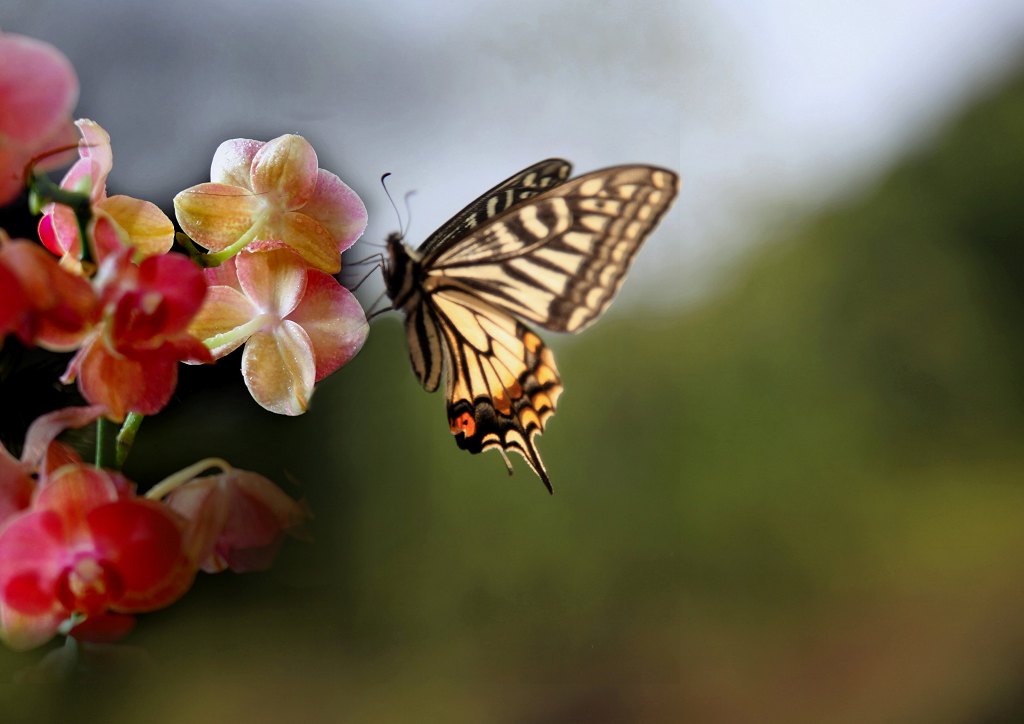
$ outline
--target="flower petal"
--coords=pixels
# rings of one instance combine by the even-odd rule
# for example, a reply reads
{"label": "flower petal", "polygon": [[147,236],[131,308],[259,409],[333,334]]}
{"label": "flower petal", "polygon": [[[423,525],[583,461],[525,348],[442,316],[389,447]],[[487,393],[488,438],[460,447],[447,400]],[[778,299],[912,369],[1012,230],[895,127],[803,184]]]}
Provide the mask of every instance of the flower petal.
{"label": "flower petal", "polygon": [[26,343],[35,343],[52,351],[67,351],[78,347],[99,312],[97,300],[92,288],[86,280],[59,267],[55,259],[38,245],[27,241],[17,240],[0,245],[0,262],[15,274],[32,308],[19,335]]}
{"label": "flower petal", "polygon": [[367,337],[369,329],[363,310],[354,296],[333,277],[316,270],[309,270],[306,292],[297,308],[288,318],[302,326],[311,341],[316,362],[316,382],[320,381],[353,358],[361,348]]}
{"label": "flower petal", "polygon": [[88,523],[97,553],[113,567],[122,578],[125,588],[122,598],[113,603],[120,612],[137,612],[166,606],[182,595],[191,584],[193,575],[191,567],[182,550],[182,523],[161,503],[142,499],[118,500],[94,509],[88,514]]}
{"label": "flower petal", "polygon": [[93,422],[101,416],[104,411],[102,406],[73,406],[59,409],[36,418],[30,425],[27,431],[21,457],[22,463],[30,469],[37,470],[41,466],[48,447],[66,429],[83,427]]}
{"label": "flower petal", "polygon": [[293,210],[306,204],[313,195],[317,180],[317,156],[311,145],[303,137],[293,134],[286,134],[271,140],[258,150],[253,159],[251,170],[251,188],[257,194],[270,193],[282,207],[282,211]]}
{"label": "flower petal", "polygon": [[123,195],[116,195],[106,198],[97,205],[98,210],[110,215],[127,234],[127,240],[141,256],[148,256],[164,254],[172,248],[174,237],[174,226],[170,219],[153,203]]}
{"label": "flower petal", "polygon": [[275,319],[283,318],[293,311],[303,296],[307,279],[305,266],[301,258],[287,247],[279,245],[266,245],[239,253],[236,258],[237,278],[242,289],[259,311],[269,314]]}
{"label": "flower petal", "polygon": [[155,414],[165,406],[172,396],[177,380],[177,359],[158,350],[128,356],[111,353],[98,338],[71,364],[77,363],[80,391],[89,403],[104,405],[108,411],[107,415],[111,420],[122,421],[128,412],[135,412],[145,415]]}
{"label": "flower petal", "polygon": [[49,204],[39,223],[39,233],[40,239],[46,248],[52,253],[59,256],[68,255],[78,258],[81,254],[81,239],[77,219],[70,207],[60,204]]}
{"label": "flower petal", "polygon": [[37,614],[24,614],[0,601],[0,637],[8,647],[16,651],[25,651],[47,642],[56,634],[61,623],[67,616],[67,612],[53,600],[53,605],[45,611]]}
{"label": "flower petal", "polygon": [[173,201],[176,217],[183,230],[195,241],[210,250],[220,251],[234,243],[257,223],[261,223],[261,217],[266,205],[266,200],[243,188],[224,184],[204,183],[189,188],[177,194]]}
{"label": "flower petal", "polygon": [[30,502],[35,485],[27,470],[27,466],[12,456],[4,447],[0,444],[0,528],[16,514],[26,509]]}
{"label": "flower petal", "polygon": [[222,474],[194,479],[171,493],[166,503],[190,522],[188,529],[203,570],[213,573],[229,568],[236,572],[263,570],[269,567],[285,534],[295,532],[308,516],[304,506],[287,495],[268,479],[254,472],[234,469]]}
{"label": "flower petal", "polygon": [[252,190],[251,181],[251,168],[252,162],[258,150],[264,146],[265,142],[248,139],[235,139],[222,142],[215,152],[211,167],[210,177],[213,183],[230,185]]}
{"label": "flower petal", "polygon": [[[70,113],[78,96],[78,81],[73,68],[65,56],[49,44],[17,34],[0,33],[0,204],[5,204],[17,197],[25,187],[25,166],[37,157],[74,141],[73,127],[70,122]],[[40,158],[39,167],[50,167],[52,162],[63,161],[62,155],[49,158]]]}
{"label": "flower petal", "polygon": [[[79,163],[88,163],[88,171],[91,182],[91,190],[90,197],[93,203],[97,202],[106,197],[106,181],[112,167],[112,153],[109,133],[97,123],[88,119],[81,119],[75,122],[81,134],[82,138],[79,144],[79,152],[82,159]],[[64,184],[68,177],[62,183],[62,187],[67,188]]]}
{"label": "flower petal", "polygon": [[328,230],[336,244],[336,249],[339,253],[349,248],[363,233],[367,225],[367,211],[360,197],[337,176],[321,168],[318,172],[316,188],[312,198],[300,211],[315,219]]}
{"label": "flower petal", "polygon": [[81,535],[85,528],[86,515],[93,509],[119,499],[120,492],[116,483],[107,471],[84,464],[60,468],[38,488],[33,503],[33,511],[51,511],[60,517],[65,535],[71,538]]}
{"label": "flower petal", "polygon": [[272,331],[262,331],[252,335],[246,345],[242,360],[242,372],[246,385],[256,402],[269,411],[292,416],[304,413],[308,407],[315,380],[315,366],[313,350],[309,338],[298,324],[285,320]]}
{"label": "flower petal", "polygon": [[232,352],[247,340],[249,335],[245,329],[232,336],[232,331],[243,327],[258,315],[258,311],[248,297],[239,291],[229,286],[213,286],[208,288],[207,296],[203,306],[190,325],[188,332],[204,342],[219,336],[223,336],[216,346],[210,348],[210,352],[214,359],[218,359]]}
{"label": "flower petal", "polygon": [[59,515],[55,511],[45,510],[25,513],[13,519],[0,532],[0,599],[5,610],[10,607],[24,614],[37,615],[49,611],[56,599],[56,582],[65,563],[67,541],[63,524]]}
{"label": "flower petal", "polygon": [[0,106],[4,110],[0,114],[0,135],[21,143],[28,143],[38,138],[41,133],[49,133],[69,114],[77,98],[78,84],[74,69],[66,57],[54,46],[34,38],[13,34],[0,34]]}
{"label": "flower petal", "polygon": [[268,235],[272,238],[280,239],[302,257],[306,264],[329,274],[337,273],[341,268],[341,261],[337,243],[328,229],[317,220],[301,212],[291,212],[284,215],[277,224],[267,230]]}
{"label": "flower petal", "polygon": [[184,331],[202,306],[207,290],[207,285],[201,269],[187,257],[181,254],[168,254],[144,259],[138,266],[138,282],[140,289],[159,293],[165,308],[163,322],[160,332],[163,336],[168,337]]}

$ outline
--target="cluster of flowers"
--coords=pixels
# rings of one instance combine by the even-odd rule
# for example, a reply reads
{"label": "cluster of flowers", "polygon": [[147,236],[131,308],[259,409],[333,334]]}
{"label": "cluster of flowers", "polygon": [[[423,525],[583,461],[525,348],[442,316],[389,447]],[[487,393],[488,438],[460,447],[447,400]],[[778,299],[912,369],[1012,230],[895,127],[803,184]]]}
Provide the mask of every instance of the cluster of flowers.
{"label": "cluster of flowers", "polygon": [[[340,271],[340,255],[363,233],[367,217],[362,201],[336,176],[321,169],[311,145],[298,135],[285,135],[268,142],[239,139],[222,143],[212,161],[211,182],[183,190],[172,201],[181,234],[155,204],[123,195],[107,196],[106,181],[113,165],[109,136],[97,122],[71,119],[79,84],[69,61],[52,46],[20,35],[0,35],[0,206],[19,200],[28,184],[30,204],[41,214],[37,240],[9,238],[0,228],[0,340],[13,335],[21,344],[73,355],[60,381],[77,386],[85,405],[52,411],[31,424],[17,459],[0,445],[0,637],[15,649],[34,647],[63,632],[79,640],[115,640],[129,631],[137,614],[171,604],[190,587],[197,571],[254,570],[268,567],[284,534],[295,532],[306,516],[303,506],[263,477],[212,458],[173,474],[143,494],[118,470],[142,417],[160,412],[176,389],[178,363],[208,364],[242,346],[242,375],[255,401],[272,412],[294,416],[306,411],[315,384],[354,357],[367,337],[366,317],[355,298],[332,275]],[[57,438],[65,429],[91,425],[122,425],[116,459],[99,451],[91,464]],[[57,186],[41,173],[77,147],[78,158]]]}

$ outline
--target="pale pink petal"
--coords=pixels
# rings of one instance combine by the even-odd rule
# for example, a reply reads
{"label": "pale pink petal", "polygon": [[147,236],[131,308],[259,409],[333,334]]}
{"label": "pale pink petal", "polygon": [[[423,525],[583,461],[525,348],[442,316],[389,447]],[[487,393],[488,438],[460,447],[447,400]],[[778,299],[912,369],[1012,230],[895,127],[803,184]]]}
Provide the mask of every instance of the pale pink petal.
{"label": "pale pink petal", "polygon": [[252,190],[251,181],[251,167],[253,159],[260,148],[265,145],[265,142],[248,139],[235,139],[222,142],[215,152],[211,167],[211,181],[215,183],[230,185]]}
{"label": "pale pink petal", "polygon": [[74,70],[66,58],[54,46],[21,35],[0,33],[0,205],[8,203],[24,190],[26,167],[35,160],[42,169],[64,164],[65,153],[53,153],[61,147],[75,142],[69,114],[77,99],[78,83]]}
{"label": "pale pink petal", "polygon": [[313,351],[308,337],[299,325],[286,320],[272,331],[261,331],[251,336],[245,347],[242,360],[242,373],[246,384],[255,401],[270,412],[292,416],[304,413],[308,407],[315,380],[315,365]]}
{"label": "pale pink petal", "polygon": [[238,290],[228,286],[213,286],[208,288],[207,296],[203,306],[190,325],[188,331],[197,338],[205,341],[220,335],[228,335],[223,343],[209,349],[215,360],[223,357],[236,349],[248,339],[248,335],[242,334],[231,336],[228,333],[244,325],[256,317],[259,312],[248,298]]}
{"label": "pale pink petal", "polygon": [[19,143],[28,144],[50,134],[60,126],[75,104],[78,92],[78,82],[73,68],[65,56],[52,45],[32,38],[14,34],[0,34],[0,138],[7,138]]}
{"label": "pale pink petal", "polygon": [[28,472],[29,467],[16,459],[0,444],[0,528],[15,514],[27,508],[31,499],[34,487],[34,482]]}
{"label": "pale pink petal", "polygon": [[[79,146],[79,152],[83,160],[88,162],[92,188],[90,198],[94,203],[106,197],[106,181],[112,167],[112,153],[109,134],[98,124],[88,119],[81,119],[75,122],[82,136]],[[62,181],[62,187],[67,188]]]}
{"label": "pale pink petal", "polygon": [[26,187],[25,166],[29,161],[31,154],[20,149],[6,148],[0,142],[0,206],[5,205],[14,200]]}
{"label": "pale pink petal", "polygon": [[222,476],[221,491],[231,502],[228,515],[210,560],[204,564],[204,569],[223,570],[224,566],[236,572],[265,570],[270,567],[286,533],[295,531],[306,519],[307,514],[301,503],[297,502],[266,478],[256,473],[242,470],[234,470]]}
{"label": "pale pink petal", "polygon": [[265,200],[244,189],[223,184],[205,183],[186,189],[175,196],[173,201],[176,217],[183,230],[198,243],[210,250],[220,251],[234,243],[256,223],[265,208]]}
{"label": "pale pink petal", "polygon": [[256,251],[245,250],[236,256],[236,267],[239,283],[244,292],[253,302],[260,311],[279,319],[284,318],[296,307],[303,295],[307,279],[305,266],[299,256],[287,247],[278,246]]}
{"label": "pale pink petal", "polygon": [[70,118],[66,118],[50,133],[40,140],[31,160],[33,169],[48,171],[66,166],[73,162],[76,156],[75,149],[79,136],[78,132]]}
{"label": "pale pink petal", "polygon": [[116,195],[105,199],[96,205],[96,210],[110,215],[127,235],[127,242],[132,245],[137,252],[144,256],[149,256],[166,253],[172,247],[174,238],[174,226],[170,219],[153,203],[122,195]]}
{"label": "pale pink petal", "polygon": [[208,267],[203,270],[204,276],[209,287],[218,286],[229,286],[242,293],[241,287],[238,281],[234,256],[215,267]]}
{"label": "pale pink petal", "polygon": [[280,239],[300,255],[308,265],[330,274],[340,271],[341,261],[337,243],[327,228],[311,217],[301,212],[286,213],[274,230],[274,238]]}
{"label": "pale pink petal", "polygon": [[367,224],[367,214],[365,206],[359,196],[333,173],[319,169],[316,188],[313,196],[301,211],[316,220],[327,229],[334,239],[339,253],[349,248],[363,233]]}
{"label": "pale pink petal", "polygon": [[207,566],[204,562],[210,557],[218,537],[223,529],[229,513],[228,509],[232,502],[230,497],[222,494],[218,482],[221,476],[210,476],[195,479],[174,490],[164,501],[167,506],[186,520],[183,549],[196,564],[204,564],[202,569],[211,572],[217,572],[213,566]]}
{"label": "pale pink petal", "polygon": [[352,359],[361,348],[366,339],[369,328],[363,310],[354,296],[335,279],[331,276],[315,270],[309,270],[305,294],[299,305],[288,318],[302,326],[310,338],[316,362],[316,381],[318,382]]}
{"label": "pale pink petal", "polygon": [[102,414],[105,409],[101,406],[79,406],[62,408],[40,416],[31,423],[26,434],[21,457],[21,462],[31,469],[38,469],[41,465],[48,447],[66,429],[83,427],[96,421]]}
{"label": "pale pink petal", "polygon": [[303,137],[292,134],[286,134],[270,141],[260,148],[253,159],[251,172],[252,188],[255,193],[269,193],[274,195],[278,203],[282,204],[282,211],[293,210],[302,206],[312,197],[317,181],[317,156],[311,145]]}

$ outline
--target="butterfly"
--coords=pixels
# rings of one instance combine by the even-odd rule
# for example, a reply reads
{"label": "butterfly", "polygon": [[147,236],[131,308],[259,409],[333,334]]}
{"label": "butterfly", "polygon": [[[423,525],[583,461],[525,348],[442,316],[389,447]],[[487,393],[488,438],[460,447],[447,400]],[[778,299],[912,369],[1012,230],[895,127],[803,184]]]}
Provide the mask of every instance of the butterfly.
{"label": "butterfly", "polygon": [[393,308],[402,312],[413,371],[427,392],[435,391],[445,376],[448,421],[458,446],[473,453],[497,448],[512,473],[507,451],[520,453],[551,493],[551,481],[534,442],[552,416],[563,388],[552,353],[526,324],[558,332],[578,332],[599,318],[615,297],[639,247],[665,213],[678,192],[678,175],[666,169],[643,165],[613,166],[570,179],[571,164],[561,159],[548,159],[530,166],[490,189],[441,226],[416,251],[407,245],[399,232],[389,235],[383,272],[385,287]]}

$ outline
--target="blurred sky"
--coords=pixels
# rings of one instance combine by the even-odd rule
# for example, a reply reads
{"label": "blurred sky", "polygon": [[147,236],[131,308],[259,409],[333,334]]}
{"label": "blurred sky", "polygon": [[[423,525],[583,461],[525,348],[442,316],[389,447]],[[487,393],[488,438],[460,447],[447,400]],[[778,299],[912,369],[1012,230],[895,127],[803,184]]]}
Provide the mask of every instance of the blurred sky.
{"label": "blurred sky", "polygon": [[565,155],[582,171],[625,162],[647,162],[676,168],[683,177],[682,199],[639,259],[633,275],[658,284],[627,283],[623,296],[650,301],[657,285],[669,299],[683,299],[704,287],[711,265],[804,211],[868,181],[1023,57],[1024,5],[1020,0],[865,0],[860,3],[738,0],[593,2],[548,0],[348,3],[334,0],[184,0],[168,4],[133,1],[4,0],[0,8],[0,28],[49,40],[70,56],[82,79],[80,112],[111,130],[116,160],[110,187],[168,206],[173,192],[205,179],[214,148],[224,138],[300,132],[314,142],[323,166],[335,171],[362,194],[372,214],[366,239],[380,241],[398,224],[376,180],[390,170],[396,197],[413,188],[411,242],[416,243],[474,196],[519,168],[548,155]]}

